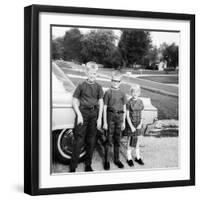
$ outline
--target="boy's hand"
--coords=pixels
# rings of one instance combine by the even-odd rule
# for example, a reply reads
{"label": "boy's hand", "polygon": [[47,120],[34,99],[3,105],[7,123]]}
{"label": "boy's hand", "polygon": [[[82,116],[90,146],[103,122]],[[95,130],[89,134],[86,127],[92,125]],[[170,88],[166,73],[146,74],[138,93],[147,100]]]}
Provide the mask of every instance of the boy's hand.
{"label": "boy's hand", "polygon": [[104,123],[103,128],[104,130],[108,130],[108,124],[106,123]]}
{"label": "boy's hand", "polygon": [[134,132],[136,131],[135,127],[131,127],[131,131]]}
{"label": "boy's hand", "polygon": [[125,128],[125,122],[123,122],[121,128],[122,132]]}
{"label": "boy's hand", "polygon": [[137,129],[141,129],[142,128],[142,124],[140,123],[137,127]]}
{"label": "boy's hand", "polygon": [[102,125],[102,121],[101,118],[98,118],[97,121],[97,129],[100,130]]}
{"label": "boy's hand", "polygon": [[78,114],[77,121],[77,125],[82,125],[83,123],[83,118],[81,114],[79,116]]}

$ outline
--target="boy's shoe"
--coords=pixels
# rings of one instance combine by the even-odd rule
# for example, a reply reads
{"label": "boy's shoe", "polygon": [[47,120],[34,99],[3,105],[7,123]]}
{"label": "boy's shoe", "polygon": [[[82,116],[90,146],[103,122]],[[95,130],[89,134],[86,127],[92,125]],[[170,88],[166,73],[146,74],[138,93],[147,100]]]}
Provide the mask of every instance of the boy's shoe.
{"label": "boy's shoe", "polygon": [[127,162],[130,167],[134,166],[133,160],[127,160]]}
{"label": "boy's shoe", "polygon": [[70,168],[69,172],[75,172],[77,170],[73,169]]}
{"label": "boy's shoe", "polygon": [[108,162],[104,162],[104,168],[105,170],[109,170],[110,168],[110,163]]}
{"label": "boy's shoe", "polygon": [[118,166],[118,168],[124,168],[124,166],[121,161],[117,160],[119,161],[115,161],[114,164]]}
{"label": "boy's shoe", "polygon": [[135,158],[135,162],[136,162],[141,165],[144,165],[144,163],[142,159],[140,157],[139,159]]}
{"label": "boy's shoe", "polygon": [[92,167],[90,166],[92,165],[86,165],[85,167],[85,171],[88,172],[93,171]]}

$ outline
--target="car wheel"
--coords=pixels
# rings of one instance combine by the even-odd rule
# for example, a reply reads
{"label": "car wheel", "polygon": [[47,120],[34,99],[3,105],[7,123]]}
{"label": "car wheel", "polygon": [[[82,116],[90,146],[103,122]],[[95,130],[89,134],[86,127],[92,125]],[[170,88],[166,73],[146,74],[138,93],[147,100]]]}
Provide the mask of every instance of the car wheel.
{"label": "car wheel", "polygon": [[[53,160],[55,160],[65,164],[69,164],[71,159],[73,146],[74,140],[74,136],[73,129],[64,129],[62,130],[53,132]],[[85,147],[83,147],[82,146],[81,151],[79,158],[79,162],[83,161],[85,157]]]}

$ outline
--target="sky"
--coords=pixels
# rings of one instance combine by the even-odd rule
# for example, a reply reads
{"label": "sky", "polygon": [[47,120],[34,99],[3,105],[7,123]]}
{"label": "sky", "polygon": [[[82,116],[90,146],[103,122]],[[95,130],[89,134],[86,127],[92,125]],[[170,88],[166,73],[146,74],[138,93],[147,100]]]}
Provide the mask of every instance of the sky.
{"label": "sky", "polygon": [[[157,46],[158,47],[164,42],[165,42],[170,45],[170,44],[175,43],[177,45],[179,45],[179,38],[180,34],[176,32],[168,32],[150,31],[151,36],[152,40],[152,44]],[[54,27],[53,26],[52,31],[53,38],[60,37],[64,36],[65,32],[66,31],[70,29],[69,27]],[[84,33],[85,33],[91,30],[92,29],[84,28],[79,28],[80,31]],[[120,31],[118,30],[114,30],[115,34],[118,36],[120,36]]]}

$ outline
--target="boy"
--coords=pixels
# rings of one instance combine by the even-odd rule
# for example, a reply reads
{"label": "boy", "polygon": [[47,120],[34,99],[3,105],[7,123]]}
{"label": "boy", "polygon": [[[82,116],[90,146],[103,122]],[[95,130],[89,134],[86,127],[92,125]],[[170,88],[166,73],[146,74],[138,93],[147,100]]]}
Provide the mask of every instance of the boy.
{"label": "boy", "polygon": [[110,169],[110,165],[109,158],[111,142],[113,141],[114,145],[114,164],[118,166],[119,168],[123,168],[124,166],[119,159],[119,151],[120,145],[121,131],[124,130],[125,126],[126,106],[126,101],[127,101],[125,93],[120,90],[120,88],[121,76],[119,72],[116,71],[112,73],[111,88],[107,91],[106,92],[104,96],[104,125],[103,127],[107,134],[106,135],[105,154],[104,167],[105,171]]}
{"label": "boy", "polygon": [[96,140],[97,128],[99,129],[101,128],[103,108],[103,92],[102,88],[99,84],[95,82],[97,74],[98,69],[98,65],[94,62],[88,62],[86,65],[86,70],[87,80],[80,84],[79,84],[74,93],[73,96],[72,104],[76,114],[76,122],[74,134],[74,143],[70,165],[70,172],[75,172],[78,164],[78,161],[82,146],[85,144],[86,150],[85,167],[85,171],[93,171],[91,166],[92,162],[92,156],[94,149]]}
{"label": "boy", "polygon": [[139,146],[140,144],[141,136],[142,120],[141,113],[144,108],[143,102],[138,97],[140,96],[141,90],[139,85],[137,84],[133,84],[130,90],[131,97],[127,104],[127,121],[128,125],[126,127],[126,131],[128,136],[127,147],[127,162],[129,166],[134,166],[133,160],[132,157],[132,152],[134,149],[135,148],[136,157],[135,160],[138,164],[143,165],[144,165],[144,163],[142,159],[141,159]]}

